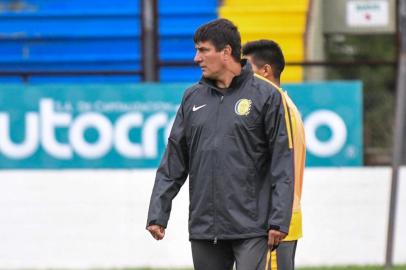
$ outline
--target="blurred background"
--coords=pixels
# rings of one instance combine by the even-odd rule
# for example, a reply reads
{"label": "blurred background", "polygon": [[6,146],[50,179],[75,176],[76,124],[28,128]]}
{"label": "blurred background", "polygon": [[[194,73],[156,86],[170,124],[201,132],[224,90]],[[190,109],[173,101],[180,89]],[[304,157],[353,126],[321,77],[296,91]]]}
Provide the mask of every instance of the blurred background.
{"label": "blurred background", "polygon": [[[281,81],[301,112],[305,125],[308,151],[303,191],[303,210],[304,238],[298,242],[297,265],[301,267],[383,265],[387,259],[387,237],[390,203],[392,151],[394,142],[397,76],[400,50],[399,31],[397,16],[400,0],[255,0],[208,0],[204,1],[168,0],[71,1],[53,0],[0,0],[0,269],[67,269],[161,267],[191,267],[192,263],[187,231],[188,207],[187,182],[175,200],[166,238],[157,244],[145,230],[146,216],[156,168],[159,164],[173,120],[184,90],[200,79],[201,71],[193,62],[194,53],[193,34],[200,25],[216,18],[228,18],[238,26],[244,42],[259,39],[272,39],[280,44],[287,62]],[[401,166],[396,201],[392,260],[395,265],[406,265],[406,231],[406,189],[406,168]],[[406,164],[406,143],[402,144],[401,164]]]}

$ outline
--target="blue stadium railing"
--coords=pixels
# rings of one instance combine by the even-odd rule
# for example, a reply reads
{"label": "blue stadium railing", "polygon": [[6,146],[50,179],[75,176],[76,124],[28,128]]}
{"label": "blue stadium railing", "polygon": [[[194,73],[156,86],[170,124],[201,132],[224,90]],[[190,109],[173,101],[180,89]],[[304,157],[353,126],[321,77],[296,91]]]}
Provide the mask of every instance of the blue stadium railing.
{"label": "blue stadium railing", "polygon": [[[23,79],[28,74],[38,74],[30,77],[30,82],[79,81],[102,81],[109,80],[118,81],[123,80],[140,81],[140,12],[139,1],[121,1],[119,6],[114,1],[100,0],[96,3],[92,1],[81,1],[77,0],[65,1],[30,0],[25,2],[9,1],[3,1],[0,11],[0,68],[7,76],[7,72],[22,73]],[[137,71],[138,75],[121,75],[117,77],[108,77],[96,75],[97,71],[109,72],[130,71]],[[8,77],[3,76],[3,80],[16,80],[16,76]],[[91,76],[79,75],[87,72],[95,74]]]}
{"label": "blue stadium railing", "polygon": [[195,66],[190,65],[193,59],[195,53],[193,39],[194,31],[202,24],[217,18],[218,0],[208,0],[204,1],[204,6],[201,1],[169,0],[161,0],[159,3],[159,23],[160,67],[160,77],[161,81],[169,82],[184,81],[196,81],[201,75],[200,69]]}
{"label": "blue stadium railing", "polygon": [[[21,81],[38,82],[136,82],[143,81],[141,13],[141,0],[121,0],[119,4],[115,1],[101,0],[96,2],[92,1],[34,0],[22,1],[2,0],[0,6],[0,82],[17,82]],[[194,55],[193,34],[196,28],[201,24],[217,17],[217,0],[206,0],[204,5],[182,0],[159,0],[158,5],[158,53],[156,67],[159,71],[159,82],[193,81],[199,78],[200,74],[199,70],[191,64]]]}

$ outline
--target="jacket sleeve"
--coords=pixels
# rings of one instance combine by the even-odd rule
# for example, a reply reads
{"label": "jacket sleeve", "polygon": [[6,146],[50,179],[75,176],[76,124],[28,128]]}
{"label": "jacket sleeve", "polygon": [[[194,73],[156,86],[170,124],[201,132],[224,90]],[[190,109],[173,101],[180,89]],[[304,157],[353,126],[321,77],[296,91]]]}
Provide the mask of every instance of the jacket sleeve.
{"label": "jacket sleeve", "polygon": [[268,222],[268,229],[273,229],[288,233],[292,213],[292,209],[294,194],[294,170],[293,145],[290,121],[286,103],[283,94],[275,91],[275,93],[270,99],[268,105],[268,109],[265,116],[265,130],[268,140],[270,160],[270,172],[269,172],[271,184],[271,204]]}
{"label": "jacket sleeve", "polygon": [[157,171],[154,185],[150,201],[147,222],[147,226],[152,225],[160,225],[166,228],[169,219],[172,203],[172,201],[177,194],[184,183],[187,177],[189,169],[188,167],[189,161],[185,132],[185,125],[183,109],[184,100],[178,110],[174,123],[172,127],[165,152]]}

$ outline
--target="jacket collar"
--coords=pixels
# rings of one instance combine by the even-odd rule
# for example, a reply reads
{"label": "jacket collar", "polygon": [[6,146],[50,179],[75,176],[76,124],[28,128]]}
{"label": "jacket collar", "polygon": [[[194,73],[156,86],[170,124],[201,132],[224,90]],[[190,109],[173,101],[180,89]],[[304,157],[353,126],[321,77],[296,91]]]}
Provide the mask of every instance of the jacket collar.
{"label": "jacket collar", "polygon": [[253,75],[252,67],[251,66],[247,61],[246,59],[242,59],[241,62],[242,70],[241,68],[241,73],[233,78],[229,87],[227,88],[218,88],[215,83],[215,81],[204,77],[201,77],[199,83],[207,86],[210,88],[214,89],[223,93],[227,93],[239,88],[244,82],[248,77]]}

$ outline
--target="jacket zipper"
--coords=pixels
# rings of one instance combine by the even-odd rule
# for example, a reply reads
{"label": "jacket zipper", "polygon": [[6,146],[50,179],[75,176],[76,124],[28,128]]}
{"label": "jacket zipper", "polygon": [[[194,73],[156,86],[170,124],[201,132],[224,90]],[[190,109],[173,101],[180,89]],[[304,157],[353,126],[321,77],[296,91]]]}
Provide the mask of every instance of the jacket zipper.
{"label": "jacket zipper", "polygon": [[[217,174],[213,173],[213,196],[214,214],[214,218],[213,216],[214,222],[213,226],[214,228],[214,237],[213,244],[216,245],[218,240],[217,236],[216,221],[217,211],[215,199],[215,189],[216,175]],[[224,95],[221,95],[220,100],[219,106],[217,111],[216,124],[216,130],[218,129],[219,115],[220,105],[222,104],[224,97]],[[217,159],[218,158],[216,154],[216,156],[214,168],[214,173],[216,170],[216,165],[218,164]],[[215,138],[215,150],[217,150],[217,138]]]}

